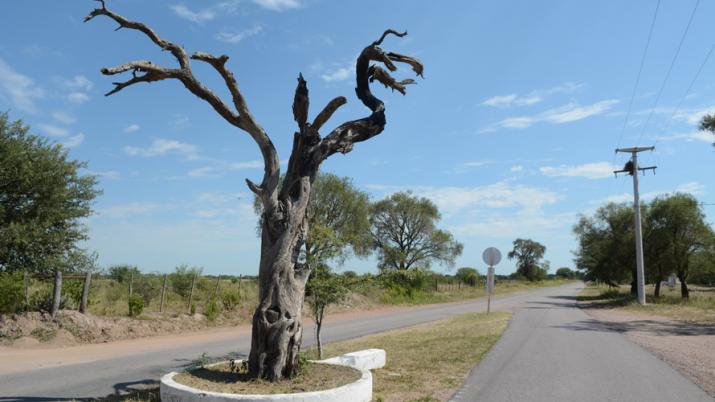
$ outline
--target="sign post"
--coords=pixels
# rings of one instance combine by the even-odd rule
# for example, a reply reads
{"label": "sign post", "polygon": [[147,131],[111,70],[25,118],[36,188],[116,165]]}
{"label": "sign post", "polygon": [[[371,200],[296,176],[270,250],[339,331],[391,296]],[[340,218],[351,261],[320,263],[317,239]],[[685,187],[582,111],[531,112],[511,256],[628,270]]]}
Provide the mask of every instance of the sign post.
{"label": "sign post", "polygon": [[490,313],[491,296],[493,292],[494,288],[494,266],[500,262],[501,258],[501,253],[496,247],[490,247],[485,249],[483,253],[483,261],[488,265],[487,280],[487,292],[488,296],[487,313]]}

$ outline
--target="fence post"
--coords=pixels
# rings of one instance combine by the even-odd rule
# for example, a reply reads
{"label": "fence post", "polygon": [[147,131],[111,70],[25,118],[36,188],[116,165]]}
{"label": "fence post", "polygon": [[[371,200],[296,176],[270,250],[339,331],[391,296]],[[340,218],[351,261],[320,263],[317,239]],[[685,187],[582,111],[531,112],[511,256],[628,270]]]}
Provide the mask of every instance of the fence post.
{"label": "fence post", "polygon": [[29,276],[27,270],[24,270],[24,279],[23,277],[24,285],[24,300],[25,310],[29,310]]}
{"label": "fence post", "polygon": [[165,297],[165,293],[167,282],[167,274],[164,275],[164,276],[161,294],[160,307],[160,313],[163,313],[164,309]]}
{"label": "fence post", "polygon": [[128,288],[129,296],[131,296],[133,292],[133,273],[131,273],[130,276],[129,284]]}
{"label": "fence post", "polygon": [[84,281],[82,294],[80,307],[79,309],[80,313],[85,314],[88,302],[88,297],[90,285],[91,277],[91,272],[87,272]]}
{"label": "fence post", "polygon": [[191,287],[190,291],[188,305],[187,307],[190,313],[191,310],[191,306],[194,288],[196,277],[196,275],[194,275],[192,279]]}
{"label": "fence post", "polygon": [[218,275],[217,278],[216,284],[214,292],[214,297],[217,297],[219,289],[220,283],[220,275]]}
{"label": "fence post", "polygon": [[238,289],[240,294],[241,290],[242,276],[242,275],[243,274],[239,274]]}
{"label": "fence post", "polygon": [[60,269],[56,267],[55,271],[54,286],[53,298],[53,302],[51,312],[52,317],[56,317],[55,316],[60,307],[61,296],[62,280],[62,273]]}

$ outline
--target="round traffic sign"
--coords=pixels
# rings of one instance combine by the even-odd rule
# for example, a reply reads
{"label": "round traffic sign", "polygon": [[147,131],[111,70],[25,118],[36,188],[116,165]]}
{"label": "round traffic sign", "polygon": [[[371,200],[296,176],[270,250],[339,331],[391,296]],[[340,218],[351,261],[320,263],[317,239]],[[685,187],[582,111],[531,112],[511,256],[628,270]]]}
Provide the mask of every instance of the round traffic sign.
{"label": "round traffic sign", "polygon": [[493,247],[488,247],[490,248],[485,249],[483,253],[483,261],[489,266],[495,266],[500,262],[501,258],[501,253],[497,248]]}

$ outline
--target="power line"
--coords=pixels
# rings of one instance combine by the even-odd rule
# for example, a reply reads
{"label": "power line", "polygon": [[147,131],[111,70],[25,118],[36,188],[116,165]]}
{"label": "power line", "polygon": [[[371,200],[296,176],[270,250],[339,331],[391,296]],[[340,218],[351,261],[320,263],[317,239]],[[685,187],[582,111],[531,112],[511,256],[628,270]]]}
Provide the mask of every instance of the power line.
{"label": "power line", "polygon": [[[660,132],[665,132],[669,130],[672,125],[675,116],[680,109],[684,101],[690,93],[694,85],[698,79],[709,59],[715,49],[715,43],[710,48],[710,49],[705,58],[699,67],[694,77],[690,83],[686,91],[683,96],[678,103],[676,107],[673,111],[668,121],[667,126]],[[655,140],[654,147],[657,143],[660,138],[656,136],[654,139]]]}
{"label": "power line", "polygon": [[658,92],[656,99],[644,124],[643,123],[643,128],[639,137],[638,142],[640,142],[652,117],[662,95],[664,89],[668,81],[673,68],[681,50],[685,39],[690,28],[696,12],[700,2],[700,0],[697,0],[689,19],[678,46],[662,84]]}
{"label": "power line", "polygon": [[[621,141],[631,113],[634,99],[638,88],[647,54],[650,44],[654,28],[661,2],[662,1],[658,0],[653,16],[650,27],[645,48],[642,55],[639,68],[626,114],[623,125],[620,131],[619,137],[616,148],[620,147]],[[614,155],[614,159],[613,163],[615,163],[615,152]]]}

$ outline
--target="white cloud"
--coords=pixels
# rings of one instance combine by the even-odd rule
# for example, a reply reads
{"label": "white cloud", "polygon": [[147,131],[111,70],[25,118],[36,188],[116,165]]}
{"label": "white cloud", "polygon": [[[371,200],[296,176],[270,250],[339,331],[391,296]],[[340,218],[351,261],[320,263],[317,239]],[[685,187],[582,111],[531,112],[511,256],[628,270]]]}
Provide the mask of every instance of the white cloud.
{"label": "white cloud", "polygon": [[34,81],[28,77],[17,72],[0,57],[0,97],[7,97],[14,106],[23,111],[32,113],[37,111],[35,101],[44,97],[44,91],[34,83]]}
{"label": "white cloud", "polygon": [[188,117],[180,114],[173,115],[174,119],[170,123],[174,128],[179,129],[184,129],[190,126],[190,121]]}
{"label": "white cloud", "polygon": [[130,125],[124,128],[123,131],[125,133],[130,133],[138,131],[140,128],[141,127],[137,124],[130,124]]}
{"label": "white cloud", "polygon": [[116,205],[97,210],[97,214],[101,217],[115,219],[123,219],[136,216],[145,216],[158,209],[163,208],[162,205],[156,203],[138,202],[132,202],[132,203]]}
{"label": "white cloud", "polygon": [[513,215],[501,215],[491,216],[476,222],[468,222],[450,226],[448,229],[458,236],[482,236],[490,238],[499,238],[512,239],[520,237],[543,237],[547,231],[556,231],[560,232],[574,224],[576,219],[576,215],[572,213],[563,213],[551,215],[544,214],[542,211],[524,211]]}
{"label": "white cloud", "polygon": [[142,156],[147,157],[160,156],[168,154],[175,154],[183,156],[188,159],[193,160],[199,158],[198,154],[198,150],[196,146],[192,144],[184,143],[175,140],[161,139],[161,138],[153,141],[150,147],[144,148],[130,146],[126,146],[123,148],[126,153],[131,156]]}
{"label": "white cloud", "polygon": [[73,92],[67,95],[67,100],[71,102],[76,104],[80,104],[85,102],[89,100],[89,96],[86,94],[82,92]]}
{"label": "white cloud", "polygon": [[497,107],[507,107],[512,105],[517,98],[518,94],[511,94],[509,95],[495,96],[486,100],[482,102],[482,105]]}
{"label": "white cloud", "polygon": [[179,17],[195,23],[199,23],[199,24],[210,21],[221,15],[235,13],[238,7],[239,1],[234,0],[217,3],[216,5],[196,11],[190,9],[184,5],[172,5],[168,7]]}
{"label": "white cloud", "polygon": [[549,88],[534,90],[527,94],[521,95],[515,93],[507,95],[500,95],[489,98],[482,102],[482,105],[503,108],[514,106],[530,106],[542,102],[547,96],[559,93],[570,93],[584,86],[584,83],[564,83],[564,84]]}
{"label": "white cloud", "polygon": [[495,163],[494,162],[490,160],[478,160],[476,161],[470,161],[462,163],[461,166],[466,167],[480,167],[485,166],[491,164]]}
{"label": "white cloud", "polygon": [[711,143],[715,142],[715,136],[711,133],[703,131],[696,131],[688,133],[675,134],[667,136],[660,136],[656,138],[659,141],[666,141],[683,140],[687,142],[700,141]]}
{"label": "white cloud", "polygon": [[202,167],[194,169],[188,172],[189,177],[218,177],[228,171],[234,170],[255,169],[264,167],[264,162],[260,160],[251,160],[253,161],[239,162],[235,162],[217,161],[216,165]]}
{"label": "white cloud", "polygon": [[[677,192],[686,193],[696,196],[704,194],[705,186],[697,182],[688,182],[677,186],[674,190],[666,191],[662,190],[643,193],[639,195],[640,201],[650,201],[657,197]],[[633,193],[623,193],[621,194],[611,195],[599,201],[595,201],[596,204],[607,203],[611,202],[616,203],[633,202]]]}
{"label": "white cloud", "polygon": [[349,67],[340,67],[326,72],[320,75],[324,81],[329,83],[334,82],[343,81],[348,79],[353,75],[353,70]]}
{"label": "white cloud", "polygon": [[90,174],[101,178],[105,178],[111,180],[116,180],[120,179],[121,175],[120,172],[111,170],[113,171],[88,171],[86,172]]}
{"label": "white cloud", "polygon": [[79,133],[76,135],[68,137],[65,141],[61,142],[62,145],[67,148],[73,148],[78,146],[84,141],[85,137],[84,133]]}
{"label": "white cloud", "polygon": [[580,165],[572,165],[544,166],[539,168],[540,172],[546,176],[561,177],[581,177],[589,179],[600,179],[610,177],[612,177],[613,173],[617,168],[607,162],[596,162],[594,163],[588,163]]}
{"label": "white cloud", "polygon": [[604,100],[588,106],[581,107],[574,103],[569,104],[559,108],[550,110],[544,113],[544,120],[558,124],[580,120],[603,113],[619,102],[618,100]]}
{"label": "white cloud", "polygon": [[523,171],[523,166],[521,165],[514,165],[516,166],[512,166],[510,169],[511,172],[519,172]]}
{"label": "white cloud", "polygon": [[538,122],[545,122],[555,124],[561,124],[581,120],[590,117],[602,114],[609,110],[611,107],[620,101],[612,99],[600,101],[590,105],[582,106],[575,103],[570,103],[560,107],[551,109],[533,116],[519,116],[506,118],[500,121],[482,129],[481,132],[492,132],[499,128],[505,128],[524,129],[529,127]]}
{"label": "white cloud", "polygon": [[261,32],[264,28],[260,25],[255,25],[251,28],[238,32],[233,32],[223,31],[217,34],[216,39],[225,42],[235,44],[249,37],[254,36]]}
{"label": "white cloud", "polygon": [[56,111],[51,113],[52,117],[59,122],[65,124],[72,124],[76,122],[77,120],[76,118],[64,112]]}
{"label": "white cloud", "polygon": [[257,4],[264,8],[275,11],[283,11],[291,9],[295,9],[301,7],[301,4],[299,0],[252,0]]}
{"label": "white cloud", "polygon": [[50,136],[59,137],[64,137],[68,135],[68,130],[64,128],[56,126],[49,124],[38,124],[37,126],[46,134]]}
{"label": "white cloud", "polygon": [[63,86],[71,90],[76,91],[89,91],[93,88],[94,84],[86,77],[82,75],[77,75],[69,79],[63,80]]}

